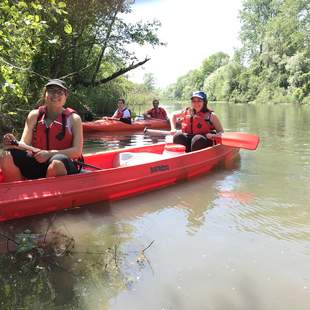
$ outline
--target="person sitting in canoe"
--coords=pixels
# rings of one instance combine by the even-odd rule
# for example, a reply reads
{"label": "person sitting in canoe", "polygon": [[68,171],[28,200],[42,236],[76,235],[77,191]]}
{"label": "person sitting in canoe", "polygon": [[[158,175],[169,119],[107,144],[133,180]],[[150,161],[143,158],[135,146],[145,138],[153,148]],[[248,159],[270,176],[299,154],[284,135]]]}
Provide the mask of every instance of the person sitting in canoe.
{"label": "person sitting in canoe", "polygon": [[220,121],[216,115],[207,106],[207,96],[205,92],[201,91],[195,91],[191,97],[191,107],[187,108],[180,113],[175,113],[172,118],[172,131],[175,131],[177,124],[181,123],[181,132],[176,132],[173,138],[173,143],[185,145],[187,152],[193,151],[205,148],[213,145],[213,138],[224,131]]}
{"label": "person sitting in canoe", "polygon": [[149,119],[150,118],[168,120],[167,114],[164,108],[160,107],[159,106],[159,100],[155,99],[154,99],[152,103],[153,103],[153,107],[154,108],[150,109],[143,114],[145,119]]}
{"label": "person sitting in canoe", "polygon": [[51,79],[44,87],[41,100],[42,105],[37,109],[33,110],[28,114],[21,139],[21,144],[31,145],[37,149],[36,152],[31,152],[18,148],[15,137],[11,133],[4,135],[3,140],[5,149],[0,157],[0,164],[4,177],[4,181],[15,181],[25,179],[35,179],[45,177],[60,176],[78,173],[78,169],[73,160],[80,157],[82,153],[83,143],[83,139],[82,124],[80,116],[73,110],[69,108],[63,108],[68,96],[68,89],[64,81],[57,79]]}
{"label": "person sitting in canoe", "polygon": [[129,109],[125,106],[125,100],[123,99],[119,99],[117,103],[118,107],[118,108],[110,119],[114,119],[119,120],[125,123],[130,124],[131,124],[131,113]]}

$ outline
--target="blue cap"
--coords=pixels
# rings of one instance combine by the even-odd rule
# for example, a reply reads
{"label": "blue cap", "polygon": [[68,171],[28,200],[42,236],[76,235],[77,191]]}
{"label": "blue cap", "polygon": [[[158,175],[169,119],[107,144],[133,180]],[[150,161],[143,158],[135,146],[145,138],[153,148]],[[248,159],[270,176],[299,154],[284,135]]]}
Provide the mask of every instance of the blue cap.
{"label": "blue cap", "polygon": [[205,92],[201,91],[195,91],[197,92],[193,92],[191,98],[192,99],[195,97],[202,99],[205,103],[207,100],[207,94]]}

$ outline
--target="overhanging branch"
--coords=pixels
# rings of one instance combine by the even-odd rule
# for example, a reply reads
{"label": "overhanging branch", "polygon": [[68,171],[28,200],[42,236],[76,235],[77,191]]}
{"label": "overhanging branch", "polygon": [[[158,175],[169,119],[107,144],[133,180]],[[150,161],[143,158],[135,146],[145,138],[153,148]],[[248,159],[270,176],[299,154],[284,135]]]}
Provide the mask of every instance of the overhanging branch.
{"label": "overhanging branch", "polygon": [[98,86],[102,84],[104,84],[136,68],[144,64],[151,59],[149,58],[145,58],[144,60],[139,62],[135,64],[132,63],[131,65],[125,68],[122,68],[115,72],[111,75],[110,76],[96,81],[92,83],[91,81],[81,81],[78,83],[85,87],[94,86]]}

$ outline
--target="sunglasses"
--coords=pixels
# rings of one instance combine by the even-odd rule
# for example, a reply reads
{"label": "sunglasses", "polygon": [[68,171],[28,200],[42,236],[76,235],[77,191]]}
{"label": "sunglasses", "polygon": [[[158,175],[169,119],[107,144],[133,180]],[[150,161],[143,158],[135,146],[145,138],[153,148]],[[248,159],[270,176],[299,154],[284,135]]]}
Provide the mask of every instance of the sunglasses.
{"label": "sunglasses", "polygon": [[52,88],[47,88],[47,91],[49,95],[59,95],[59,96],[67,94],[66,93],[66,91],[65,90],[58,87],[50,87]]}
{"label": "sunglasses", "polygon": [[193,103],[198,102],[202,102],[203,104],[203,100],[198,98],[195,98],[191,99],[191,102],[195,102]]}

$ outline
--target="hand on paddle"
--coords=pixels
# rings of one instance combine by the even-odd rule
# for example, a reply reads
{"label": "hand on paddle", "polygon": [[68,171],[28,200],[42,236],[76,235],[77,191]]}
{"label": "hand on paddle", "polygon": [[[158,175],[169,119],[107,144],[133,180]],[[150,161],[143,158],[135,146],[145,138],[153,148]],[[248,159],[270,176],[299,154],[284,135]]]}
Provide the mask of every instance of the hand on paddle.
{"label": "hand on paddle", "polygon": [[3,136],[3,141],[4,149],[8,149],[17,148],[16,144],[14,144],[14,141],[16,141],[16,139],[14,135],[10,133],[8,133]]}
{"label": "hand on paddle", "polygon": [[215,133],[217,134],[211,133],[207,133],[209,134],[206,134],[207,139],[211,140],[215,140],[216,138],[220,137],[222,133]]}
{"label": "hand on paddle", "polygon": [[4,134],[3,140],[4,148],[7,149],[14,149],[12,148],[23,149],[29,151],[33,153],[33,157],[40,163],[46,162],[53,154],[47,150],[43,150],[39,149],[26,145],[22,142],[18,142],[13,134],[9,133],[5,135]]}
{"label": "hand on paddle", "polygon": [[116,118],[105,116],[101,118],[104,120],[109,120],[116,121],[120,121],[120,118]]}
{"label": "hand on paddle", "polygon": [[42,163],[46,162],[53,154],[50,154],[52,153],[46,150],[39,150],[38,152],[34,153],[33,152],[33,157],[35,158],[37,162]]}

